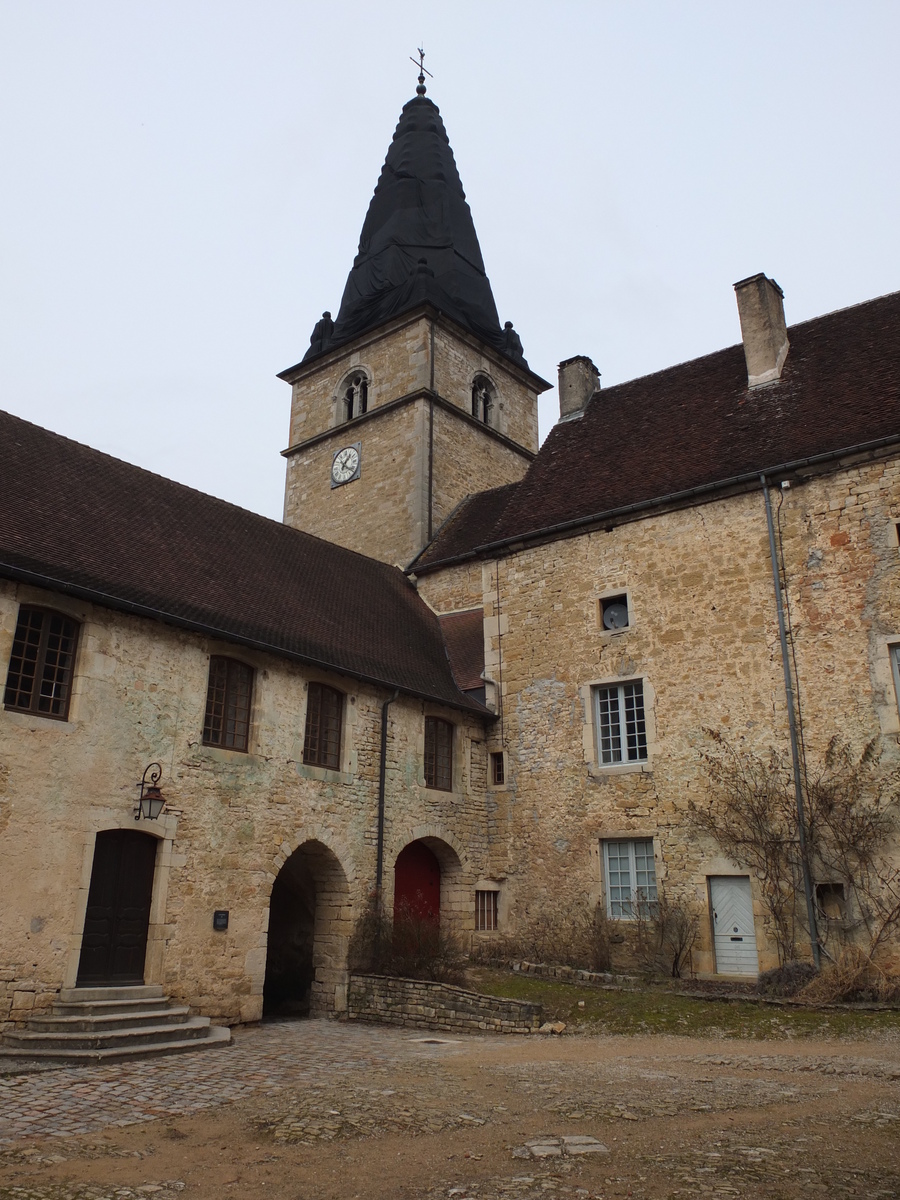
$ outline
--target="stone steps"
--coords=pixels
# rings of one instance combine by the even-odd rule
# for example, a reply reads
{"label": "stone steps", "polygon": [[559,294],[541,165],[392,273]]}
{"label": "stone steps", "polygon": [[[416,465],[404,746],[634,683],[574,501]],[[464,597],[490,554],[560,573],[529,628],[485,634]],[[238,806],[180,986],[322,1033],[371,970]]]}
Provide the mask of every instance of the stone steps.
{"label": "stone steps", "polygon": [[62,989],[50,1015],[33,1016],[25,1029],[6,1031],[0,1044],[0,1058],[30,1059],[63,1064],[106,1061],[190,1051],[229,1044],[231,1037],[229,1028],[211,1026],[209,1017],[191,1016],[189,1007],[170,1003],[159,986]]}

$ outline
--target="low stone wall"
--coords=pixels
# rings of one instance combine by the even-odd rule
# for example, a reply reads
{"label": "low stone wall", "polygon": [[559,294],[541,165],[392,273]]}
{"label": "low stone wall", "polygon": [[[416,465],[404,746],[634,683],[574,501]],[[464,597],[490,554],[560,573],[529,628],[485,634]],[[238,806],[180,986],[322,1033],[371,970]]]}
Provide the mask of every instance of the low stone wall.
{"label": "low stone wall", "polygon": [[571,967],[540,963],[535,963],[519,960],[499,960],[496,965],[507,967],[516,973],[526,974],[546,978],[557,978],[562,980],[604,986],[616,986],[627,987],[639,984],[640,980],[635,976],[605,972],[595,972]]}
{"label": "low stone wall", "polygon": [[526,1034],[538,1029],[542,1021],[542,1007],[530,1002],[486,996],[447,984],[355,973],[350,978],[348,997],[348,1019],[400,1025],[418,1029],[448,1031],[516,1033]]}

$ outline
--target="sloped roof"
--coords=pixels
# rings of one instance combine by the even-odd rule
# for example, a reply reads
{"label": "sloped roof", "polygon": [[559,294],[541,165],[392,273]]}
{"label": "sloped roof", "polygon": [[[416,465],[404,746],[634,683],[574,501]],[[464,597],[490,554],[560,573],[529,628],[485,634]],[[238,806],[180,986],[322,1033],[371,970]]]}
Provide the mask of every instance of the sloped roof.
{"label": "sloped roof", "polygon": [[459,707],[485,711],[459,691],[453,679],[438,621],[400,570],[247,511],[114,458],[5,413],[0,413],[0,574],[74,592],[106,605],[162,619]]}
{"label": "sloped roof", "polygon": [[482,608],[444,614],[439,617],[453,674],[457,684],[463,691],[483,689],[485,684],[483,673],[485,668],[484,651],[484,614]]}
{"label": "sloped roof", "polygon": [[[780,381],[750,390],[742,344],[596,393],[581,418],[557,423],[522,479],[503,506],[473,496],[416,562],[416,570],[492,543],[515,539],[633,507],[640,507],[743,477],[900,436],[900,292],[788,327],[790,348]],[[493,509],[497,517],[487,531],[485,516]]]}
{"label": "sloped roof", "polygon": [[404,106],[362,228],[358,252],[346,284],[337,318],[332,327],[319,322],[303,361],[342,344],[423,303],[429,303],[521,365],[528,366],[500,324],[492,291],[485,269],[473,221],[438,107],[424,95],[417,95]]}
{"label": "sloped roof", "polygon": [[454,558],[489,540],[501,517],[519,485],[512,483],[469,495],[461,502],[442,525],[433,539],[409,568],[414,571],[433,562]]}

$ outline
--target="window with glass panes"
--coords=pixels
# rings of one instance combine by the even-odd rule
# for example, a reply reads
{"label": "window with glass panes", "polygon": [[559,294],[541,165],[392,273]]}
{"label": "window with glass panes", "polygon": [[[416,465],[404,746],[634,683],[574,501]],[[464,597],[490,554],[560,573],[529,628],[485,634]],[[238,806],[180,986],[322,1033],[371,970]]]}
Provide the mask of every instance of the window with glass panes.
{"label": "window with glass panes", "polygon": [[452,790],[452,759],[453,725],[445,720],[433,717],[425,717],[424,774],[426,787],[448,791]]}
{"label": "window with glass panes", "polygon": [[23,605],[19,611],[4,695],[4,707],[63,720],[67,718],[73,671],[75,650],[79,626],[74,620],[54,611]]}
{"label": "window with glass panes", "polygon": [[643,761],[647,761],[647,737],[642,680],[636,680],[614,685],[594,688],[595,715],[598,757],[601,766]]}
{"label": "window with glass panes", "polygon": [[655,904],[657,897],[657,888],[652,838],[607,840],[603,842],[605,888],[608,915],[613,918],[633,919],[641,907]]}
{"label": "window with glass panes", "polygon": [[309,683],[303,755],[304,763],[334,770],[340,770],[343,697],[341,692],[320,683]]}
{"label": "window with glass panes", "polygon": [[209,678],[205,719],[202,739],[204,744],[244,752],[248,750],[253,678],[253,669],[243,662],[221,656],[212,656],[210,660]]}

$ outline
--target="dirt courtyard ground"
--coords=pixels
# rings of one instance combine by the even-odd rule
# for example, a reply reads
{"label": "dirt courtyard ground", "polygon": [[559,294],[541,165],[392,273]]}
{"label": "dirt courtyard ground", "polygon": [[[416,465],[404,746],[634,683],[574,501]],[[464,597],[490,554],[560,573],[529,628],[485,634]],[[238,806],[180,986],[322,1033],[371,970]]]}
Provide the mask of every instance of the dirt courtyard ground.
{"label": "dirt courtyard ground", "polygon": [[238,1032],[231,1048],[135,1063],[0,1077],[0,1200],[225,1200],[229,1197],[275,1200],[549,1200],[571,1198],[765,1197],[769,1200],[815,1196],[900,1197],[900,1038],[884,1029],[868,1040],[762,1040],[659,1036],[468,1037],[319,1021],[275,1022]]}

